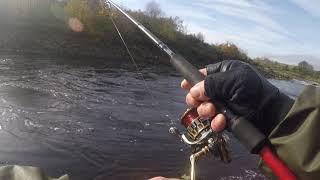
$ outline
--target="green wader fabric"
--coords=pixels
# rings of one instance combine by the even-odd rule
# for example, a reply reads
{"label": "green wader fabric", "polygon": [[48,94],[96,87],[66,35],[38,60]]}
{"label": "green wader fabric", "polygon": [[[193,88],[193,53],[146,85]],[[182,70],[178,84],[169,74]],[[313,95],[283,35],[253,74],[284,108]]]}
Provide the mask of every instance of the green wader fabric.
{"label": "green wader fabric", "polygon": [[[298,98],[293,106],[283,121],[280,122],[271,133],[269,138],[278,156],[283,160],[299,179],[304,180],[320,180],[320,88],[312,86],[308,86]],[[261,165],[262,170],[272,177],[271,171],[262,164]]]}
{"label": "green wader fabric", "polygon": [[4,167],[0,167],[0,180],[69,180],[69,177],[66,175],[59,178],[53,178],[47,177],[43,171],[41,169],[33,167],[21,166],[2,166]]}

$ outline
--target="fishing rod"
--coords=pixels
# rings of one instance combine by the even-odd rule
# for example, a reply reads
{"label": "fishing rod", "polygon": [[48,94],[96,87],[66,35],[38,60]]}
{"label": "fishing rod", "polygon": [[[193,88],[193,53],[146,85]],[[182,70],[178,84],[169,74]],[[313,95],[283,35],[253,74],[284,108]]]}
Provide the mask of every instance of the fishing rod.
{"label": "fishing rod", "polygon": [[[110,3],[112,5],[131,21],[134,24],[146,35],[163,51],[171,58],[171,63],[188,81],[190,84],[194,85],[204,79],[204,75],[198,72],[198,69],[191,64],[181,56],[175,53],[164,43],[146,28],[139,22],[132,17],[121,8],[115,3],[113,1],[107,0],[106,1],[106,3]],[[198,73],[193,73],[196,72]]]}
{"label": "fishing rod", "polygon": [[[253,154],[259,154],[265,163],[280,180],[293,180],[297,179],[288,167],[273,152],[269,146],[268,143],[267,137],[262,133],[244,117],[238,116],[236,115],[220,102],[214,102],[220,112],[226,116],[228,125],[234,136]],[[211,153],[220,156],[220,159],[226,162],[230,162],[229,153],[226,147],[226,141],[220,133],[213,132],[210,127],[210,121],[207,119],[201,119],[198,114],[196,109],[188,109],[181,118],[181,123],[187,130],[187,134],[181,134],[177,128],[170,128],[170,132],[177,135],[185,143],[191,146],[195,156],[200,157]],[[184,57],[174,52],[164,43],[146,28],[111,0],[105,0],[106,3],[113,6],[125,16],[164,52],[170,57],[170,62],[176,69],[192,86],[204,80],[205,76],[194,66],[187,61]]]}

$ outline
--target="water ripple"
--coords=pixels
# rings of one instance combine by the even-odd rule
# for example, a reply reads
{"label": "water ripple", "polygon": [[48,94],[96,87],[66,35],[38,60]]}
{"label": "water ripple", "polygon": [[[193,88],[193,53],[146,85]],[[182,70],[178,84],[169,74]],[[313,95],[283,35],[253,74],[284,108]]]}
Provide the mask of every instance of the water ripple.
{"label": "water ripple", "polygon": [[[22,164],[46,167],[48,171],[57,173],[68,172],[75,179],[107,179],[111,177],[115,179],[145,179],[154,175],[177,176],[185,173],[183,168],[188,161],[189,148],[180,143],[168,133],[168,126],[179,126],[179,115],[185,111],[184,97],[185,93],[178,88],[181,78],[153,73],[151,68],[143,70],[146,75],[146,83],[151,90],[149,93],[144,87],[144,83],[134,71],[128,70],[127,65],[115,64],[109,64],[108,60],[83,60],[39,58],[12,56],[0,58],[0,91],[0,131],[1,135],[0,144],[0,162],[14,162]],[[205,168],[213,179],[257,179],[262,178],[255,170],[251,170],[257,160],[247,154],[241,146],[232,139],[233,150],[237,155],[233,162],[237,168],[239,163],[245,173],[238,176],[232,176],[218,175]],[[242,163],[243,158],[250,162]],[[231,172],[238,171],[235,167]],[[155,68],[154,72],[161,71]]]}

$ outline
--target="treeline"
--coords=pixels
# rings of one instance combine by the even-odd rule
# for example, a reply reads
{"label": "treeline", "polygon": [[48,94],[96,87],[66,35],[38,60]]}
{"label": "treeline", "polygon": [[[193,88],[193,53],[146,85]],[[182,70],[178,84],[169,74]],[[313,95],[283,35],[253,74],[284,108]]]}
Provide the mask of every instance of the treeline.
{"label": "treeline", "polygon": [[[156,2],[152,1],[147,4],[144,10],[133,11],[131,10],[125,10],[128,12],[139,21],[147,28],[151,30],[154,34],[171,47],[189,59],[193,63],[202,66],[209,63],[213,63],[225,59],[236,59],[245,61],[249,61],[248,56],[240,49],[235,45],[231,43],[220,44],[218,45],[205,43],[203,34],[188,34],[186,28],[182,20],[178,17],[166,17],[165,15]],[[68,17],[78,18],[84,26],[84,32],[88,33],[94,38],[98,40],[103,41],[108,44],[111,43],[114,47],[118,47],[120,41],[116,32],[114,32],[114,28],[110,18],[113,18],[120,30],[123,34],[131,49],[133,49],[136,55],[144,57],[144,53],[151,51],[155,57],[161,58],[165,54],[158,54],[161,52],[152,43],[149,39],[148,39],[133,25],[122,15],[115,9],[111,9],[105,4],[98,0],[68,0],[64,5],[64,10]]]}
{"label": "treeline", "polygon": [[[35,7],[15,7],[12,1],[10,8],[0,7],[0,12],[4,13],[3,9],[8,9],[8,12],[15,12],[14,15],[7,13],[5,22],[17,24],[11,30],[7,24],[3,25],[6,29],[0,30],[0,34],[7,34],[12,31],[11,36],[5,35],[0,40],[0,47],[6,48],[13,47],[17,49],[36,49],[40,51],[44,50],[52,52],[67,53],[72,51],[71,55],[83,54],[85,47],[90,45],[88,54],[94,55],[95,51],[98,57],[103,56],[103,49],[105,49],[105,54],[112,55],[125,56],[125,51],[116,31],[111,21],[111,17],[119,28],[135,57],[143,63],[168,63],[166,55],[162,53],[159,49],[126,18],[113,8],[110,9],[106,3],[102,0],[63,0],[59,1],[47,0]],[[204,36],[202,33],[192,34],[188,33],[183,21],[178,17],[167,17],[155,1],[150,1],[143,10],[134,11],[127,9],[125,10],[138,20],[158,37],[172,48],[196,65],[200,67],[210,63],[214,63],[226,59],[237,59],[245,61],[249,61],[248,56],[240,49],[235,45],[231,43],[219,44],[209,44],[204,41]]]}
{"label": "treeline", "polygon": [[[108,57],[108,59],[124,59],[127,54],[112,23],[111,18],[116,23],[134,56],[142,65],[159,64],[168,64],[167,56],[162,52],[126,18],[113,8],[111,8],[101,0],[69,0],[53,1],[49,0],[42,4],[43,9],[35,11],[33,9],[21,11],[20,6],[17,12],[20,14],[20,20],[6,19],[10,23],[14,22],[19,25],[10,29],[8,25],[4,25],[2,31],[0,28],[0,48],[5,49],[10,47],[14,49],[25,50],[49,53],[55,52],[61,55],[69,54],[73,56],[84,56]],[[160,7],[154,0],[146,5],[144,10],[133,11],[128,9],[125,10],[138,20],[158,37],[167,44],[174,50],[181,54],[198,67],[202,67],[208,64],[224,60],[233,59],[244,61],[254,65],[266,76],[272,78],[288,79],[295,78],[301,79],[305,78],[312,81],[320,82],[320,77],[319,72],[313,70],[313,67],[306,62],[302,62],[297,66],[292,66],[275,62],[265,58],[250,59],[247,54],[233,43],[209,44],[204,41],[205,37],[202,33],[189,34],[183,22],[179,17],[167,17]],[[34,12],[42,12],[41,15],[33,16]],[[16,11],[13,9],[8,9],[8,11]]]}
{"label": "treeline", "polygon": [[306,61],[302,61],[296,65],[291,65],[280,63],[276,61],[273,61],[267,58],[256,58],[251,62],[255,65],[268,75],[280,79],[294,79],[292,78],[303,80],[303,79],[318,83],[320,83],[320,71],[316,71],[313,66]]}

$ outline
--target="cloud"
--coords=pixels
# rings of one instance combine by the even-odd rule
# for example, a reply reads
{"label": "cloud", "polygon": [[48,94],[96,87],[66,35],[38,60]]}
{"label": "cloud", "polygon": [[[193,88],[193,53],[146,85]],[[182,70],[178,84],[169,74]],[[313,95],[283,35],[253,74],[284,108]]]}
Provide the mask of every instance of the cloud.
{"label": "cloud", "polygon": [[146,4],[152,0],[139,0],[139,2],[136,0],[112,0],[116,3],[121,6],[125,7],[129,9],[142,9],[142,10],[144,9]]}
{"label": "cloud", "polygon": [[[156,0],[164,11],[169,16],[180,16],[187,26],[188,32],[195,33],[202,32],[205,36],[205,40],[210,43],[220,43],[228,41],[234,43],[249,53],[247,54],[252,57],[274,55],[311,54],[318,57],[320,54],[314,48],[318,42],[316,38],[308,39],[308,34],[310,28],[318,28],[317,23],[313,23],[310,19],[310,13],[314,16],[320,16],[320,0],[314,0],[308,1],[300,0],[292,0],[277,2],[276,0],[272,1],[250,0],[195,0]],[[126,7],[133,9],[143,9],[149,0],[125,0],[114,0],[119,2],[123,2]],[[300,26],[292,17],[299,17],[299,22],[304,20],[314,26]],[[292,2],[301,9],[298,9],[293,6]],[[303,10],[309,13],[300,14]]]}
{"label": "cloud", "polygon": [[238,1],[230,0],[200,0],[194,3],[194,4],[203,8],[205,8],[208,10],[205,12],[210,12],[214,11],[227,16],[238,19],[245,20],[258,25],[263,26],[272,30],[277,31],[281,33],[289,35],[290,33],[281,24],[274,20],[271,16],[272,14],[281,13],[276,8],[269,5],[261,1],[256,1],[236,0]]}
{"label": "cloud", "polygon": [[262,1],[258,0],[250,0],[252,1],[244,0],[236,0],[238,1],[232,0],[199,0],[196,2],[203,4],[203,5],[214,4],[223,4],[223,5],[235,7],[243,9],[244,8],[248,8],[262,10],[269,10],[273,9],[271,6]]}
{"label": "cloud", "polygon": [[[201,26],[189,25],[189,30],[196,32],[200,32],[204,33],[207,41],[211,43],[219,43],[230,42],[234,43],[248,52],[250,56],[257,56],[265,54],[269,52],[276,52],[274,53],[284,52],[288,53],[293,51],[288,47],[280,47],[282,43],[290,41],[286,36],[277,33],[269,30],[262,26],[256,26],[253,28],[246,30],[240,27],[235,27],[227,25],[219,29],[210,29]],[[290,43],[294,44],[291,41]]]}
{"label": "cloud", "polygon": [[[176,8],[171,8],[166,11],[171,16],[177,16],[185,20],[195,19],[203,21],[216,21],[216,18],[213,17],[208,15],[208,13],[203,12],[199,11],[195,11],[190,7],[174,7]],[[190,13],[191,12],[193,13]]]}
{"label": "cloud", "polygon": [[320,17],[320,1],[318,0],[290,0],[294,3],[299,7],[303,9],[310,14],[317,17]]}
{"label": "cloud", "polygon": [[233,0],[198,0],[187,4],[194,8],[192,14],[200,12],[204,12],[215,18],[217,22],[208,21],[206,22],[192,22],[188,21],[188,29],[192,32],[201,32],[205,34],[206,40],[211,43],[220,43],[229,41],[238,45],[245,50],[247,50],[250,56],[256,56],[270,52],[289,52],[293,49],[287,47],[279,48],[280,44],[297,44],[293,38],[290,37],[295,36],[287,30],[283,25],[275,20],[272,16],[282,13],[281,11],[274,7],[261,1]]}

